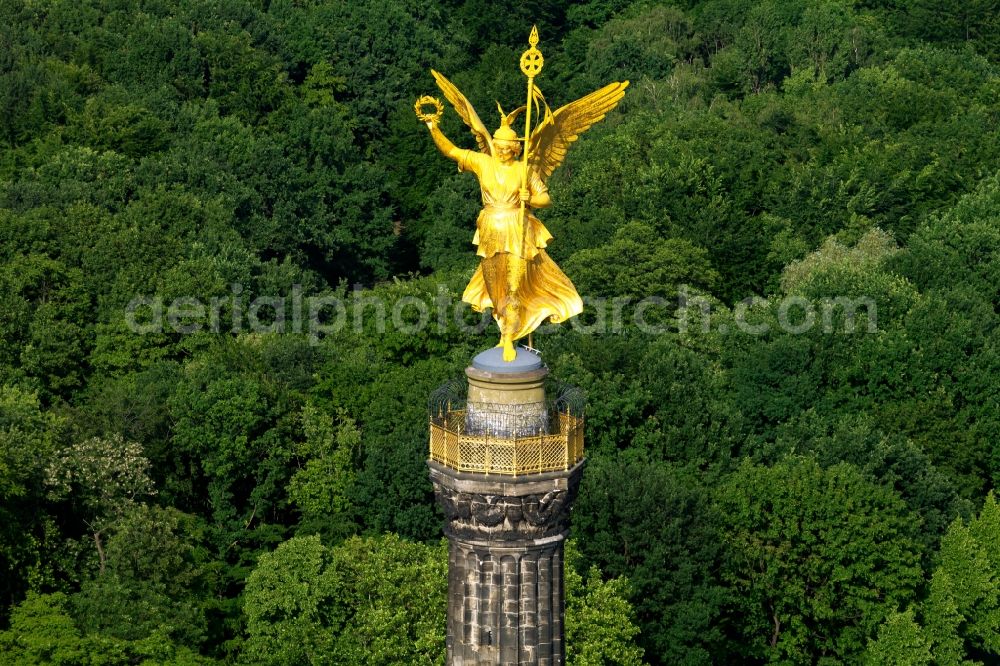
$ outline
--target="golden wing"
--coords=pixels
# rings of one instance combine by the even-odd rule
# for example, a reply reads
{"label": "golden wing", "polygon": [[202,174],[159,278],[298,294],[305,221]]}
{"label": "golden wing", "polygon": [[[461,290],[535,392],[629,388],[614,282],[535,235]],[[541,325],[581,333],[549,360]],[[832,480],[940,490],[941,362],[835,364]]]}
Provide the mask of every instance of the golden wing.
{"label": "golden wing", "polygon": [[435,79],[437,84],[456,111],[470,129],[476,140],[481,152],[492,155],[492,140],[491,135],[478,116],[472,105],[456,86],[440,73],[432,69],[431,72]]}
{"label": "golden wing", "polygon": [[577,100],[560,108],[553,113],[546,113],[546,118],[532,131],[530,161],[543,180],[548,178],[563,161],[570,146],[583,132],[600,120],[620,102],[629,83],[629,81],[612,83]]}

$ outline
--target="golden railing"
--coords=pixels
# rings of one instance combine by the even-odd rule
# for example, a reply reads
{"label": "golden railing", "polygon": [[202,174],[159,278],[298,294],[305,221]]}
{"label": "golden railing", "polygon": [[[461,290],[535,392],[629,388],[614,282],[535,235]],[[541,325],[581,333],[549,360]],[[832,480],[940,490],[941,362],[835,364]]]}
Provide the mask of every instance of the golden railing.
{"label": "golden railing", "polygon": [[583,418],[567,413],[559,413],[552,418],[553,433],[518,437],[505,437],[483,433],[470,433],[465,430],[466,410],[449,410],[430,417],[430,459],[458,471],[516,476],[569,469],[584,457]]}

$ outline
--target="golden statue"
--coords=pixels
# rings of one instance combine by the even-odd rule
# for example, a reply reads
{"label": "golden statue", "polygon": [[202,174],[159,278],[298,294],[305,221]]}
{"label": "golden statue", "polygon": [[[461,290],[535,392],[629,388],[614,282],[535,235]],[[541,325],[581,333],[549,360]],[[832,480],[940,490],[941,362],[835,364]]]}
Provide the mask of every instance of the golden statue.
{"label": "golden statue", "polygon": [[[482,260],[462,296],[478,313],[489,307],[500,329],[504,361],[513,361],[516,355],[513,342],[530,334],[547,319],[556,324],[580,313],[584,304],[571,281],[548,256],[544,249],[553,237],[532,211],[551,204],[545,181],[562,162],[571,143],[618,104],[629,81],[612,83],[552,113],[533,81],[544,61],[537,47],[537,29],[533,28],[529,42],[532,47],[521,56],[521,70],[528,78],[527,104],[506,115],[498,103],[502,125],[491,135],[463,94],[439,72],[431,71],[439,87],[476,138],[479,151],[459,149],[437,128],[443,106],[433,97],[421,97],[415,106],[418,117],[425,122],[437,147],[446,156],[457,162],[459,171],[470,171],[479,178],[483,207],[477,219],[477,228],[473,241]],[[530,137],[522,152],[522,139],[511,125],[522,110],[526,116],[525,137]],[[544,119],[531,131],[531,106],[544,108]],[[436,113],[424,113],[423,108],[428,104],[436,106]]]}

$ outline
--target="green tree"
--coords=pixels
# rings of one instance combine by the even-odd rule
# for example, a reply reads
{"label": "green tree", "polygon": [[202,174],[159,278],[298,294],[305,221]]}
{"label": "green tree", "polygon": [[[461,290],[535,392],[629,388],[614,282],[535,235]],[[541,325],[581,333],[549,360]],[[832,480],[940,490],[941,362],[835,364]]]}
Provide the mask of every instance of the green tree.
{"label": "green tree", "polygon": [[343,413],[338,416],[336,421],[310,403],[303,406],[301,416],[305,440],[297,454],[303,462],[289,480],[288,496],[302,514],[298,530],[319,533],[337,539],[350,536],[357,528],[355,515],[358,509],[351,502],[350,490],[356,478],[361,440],[361,434],[354,421]]}
{"label": "green tree", "polygon": [[897,491],[912,512],[923,517],[923,526],[917,539],[922,547],[924,565],[928,564],[933,554],[938,550],[940,539],[956,517],[966,517],[972,514],[973,504],[965,497],[966,493],[953,475],[935,465],[929,453],[912,440],[899,433],[887,433],[871,415],[846,415],[835,412],[823,417],[814,409],[810,409],[781,425],[777,431],[773,448],[767,447],[759,454],[761,462],[772,464],[791,454],[811,455],[824,467],[846,462],[854,465],[880,483]]}
{"label": "green tree", "polygon": [[585,67],[586,76],[581,78],[595,88],[613,80],[653,80],[666,78],[677,61],[689,54],[695,40],[690,20],[679,8],[666,6],[644,6],[640,3],[622,14],[606,22],[589,38],[586,57],[578,66]]}
{"label": "green tree", "polygon": [[209,589],[205,562],[207,554],[203,542],[204,534],[196,519],[172,509],[139,504],[119,519],[110,531],[104,553],[104,569],[90,574],[72,600],[77,625],[87,633],[131,641],[167,636],[171,643],[197,650],[205,637],[205,607]]}
{"label": "green tree", "polygon": [[80,633],[68,612],[68,598],[63,592],[43,596],[33,593],[13,610],[11,621],[11,629],[0,634],[0,647],[17,665],[42,664],[58,664],[67,666],[88,663],[87,652]]}
{"label": "green tree", "polygon": [[263,555],[247,582],[245,605],[248,639],[242,656],[247,663],[306,663],[399,664],[419,662],[443,663],[447,569],[447,558],[444,545],[430,546],[406,542],[392,535],[370,539],[353,538],[336,547],[327,549],[316,536],[292,538],[272,553]]}
{"label": "green tree", "polygon": [[584,576],[576,570],[580,556],[573,541],[566,543],[565,572],[566,610],[565,642],[566,648],[566,664],[574,666],[597,666],[607,664],[622,666],[641,666],[643,650],[633,642],[641,630],[634,624],[632,607],[628,600],[628,582],[623,577],[604,581],[598,568],[592,565]]}
{"label": "green tree", "polygon": [[[1000,655],[1000,556],[993,550],[1000,541],[1000,511],[991,492],[980,514],[966,525],[958,518],[941,541],[940,562],[933,575],[931,583],[933,604],[928,609],[928,622],[935,616],[941,617],[944,604],[953,604],[953,621],[936,632],[940,637],[934,636],[935,642],[946,647],[948,634],[953,632],[965,640],[955,641],[957,649],[962,643],[969,654]],[[935,578],[939,579],[940,592],[935,594]]]}
{"label": "green tree", "polygon": [[929,41],[943,43],[955,47],[969,45],[978,53],[995,60],[1000,54],[1000,40],[996,37],[1000,28],[996,16],[998,6],[995,0],[974,0],[958,3],[941,0],[914,0],[906,5],[906,11],[895,11],[892,17],[903,31]]}
{"label": "green tree", "polygon": [[83,287],[82,272],[48,256],[33,253],[8,258],[0,268],[0,309],[4,314],[0,329],[0,375],[6,382],[28,381],[48,399],[61,395],[81,385],[85,373],[84,364],[91,336],[85,325],[90,318],[90,299]]}
{"label": "green tree", "polygon": [[[927,597],[905,611],[891,614],[880,629],[878,639],[869,644],[868,655],[870,663],[969,664],[990,663],[1000,652],[1000,560],[995,549],[1000,541],[1000,510],[991,491],[979,515],[966,522],[957,518],[942,540],[937,565],[932,574]],[[896,661],[879,661],[888,655]],[[905,661],[907,655],[914,661]]]}
{"label": "green tree", "polygon": [[[207,517],[213,526],[213,540],[220,556],[234,563],[253,559],[260,544],[280,541],[285,528],[283,524],[287,486],[296,441],[301,438],[296,416],[303,398],[279,372],[277,382],[270,377],[272,356],[270,350],[283,346],[283,338],[246,336],[234,341],[221,341],[204,352],[203,363],[189,367],[168,401],[173,422],[170,447],[163,451],[165,459],[162,463],[187,472],[170,476],[163,490],[180,507]],[[237,568],[232,574],[240,578],[246,574]]]}
{"label": "green tree", "polygon": [[751,657],[776,662],[818,658],[857,659],[883,619],[913,594],[921,576],[914,539],[916,517],[908,512],[896,493],[874,484],[850,464],[839,464],[823,470],[813,459],[790,457],[770,468],[746,462],[720,485],[715,494],[725,546],[724,580],[732,587],[734,619],[743,642],[738,649]]}
{"label": "green tree", "polygon": [[80,518],[94,543],[99,559],[100,571],[104,571],[106,563],[104,533],[140,501],[155,493],[149,474],[149,461],[144,455],[140,444],[125,441],[119,434],[107,438],[94,437],[61,449],[55,454],[45,470],[45,481],[48,499],[58,502],[66,502]]}
{"label": "green tree", "polygon": [[154,666],[204,666],[214,662],[185,647],[174,645],[166,635],[158,634],[141,641],[123,641],[94,634],[85,634],[75,625],[70,613],[70,604],[65,593],[42,594],[33,593],[13,610],[10,630],[0,632],[0,646],[6,662],[14,666],[127,666],[138,663]]}
{"label": "green tree", "polygon": [[[914,341],[914,347],[922,350],[916,367],[922,382],[937,386],[939,396],[932,421],[940,424],[940,430],[929,432],[921,443],[936,462],[960,475],[966,487],[978,488],[986,476],[997,477],[997,457],[993,442],[1000,427],[996,410],[989,407],[996,393],[990,376],[997,363],[998,315],[996,309],[995,286],[1000,280],[1000,255],[995,248],[1000,239],[993,221],[1000,212],[1000,187],[995,176],[984,180],[975,191],[964,196],[952,208],[927,220],[911,237],[907,249],[896,258],[896,267],[926,293],[926,298],[907,316],[906,329]],[[917,421],[925,431],[931,429]]]}
{"label": "green tree", "polygon": [[884,666],[929,666],[933,663],[930,647],[914,618],[912,610],[901,613],[892,613],[879,629],[877,640],[869,644],[867,659],[870,664]]}
{"label": "green tree", "polygon": [[571,274],[579,291],[588,296],[615,297],[638,299],[654,296],[670,299],[676,298],[679,287],[686,285],[709,291],[719,283],[719,275],[712,267],[706,251],[686,240],[659,237],[653,228],[637,222],[618,227],[610,243],[597,248],[578,251],[565,265],[566,271]]}
{"label": "green tree", "polygon": [[0,578],[0,617],[6,617],[9,607],[22,599],[30,585],[44,583],[52,583],[57,565],[48,556],[48,532],[53,530],[44,510],[45,468],[63,440],[68,426],[65,419],[42,409],[37,394],[12,386],[0,386],[0,567],[4,573]]}
{"label": "green tree", "polygon": [[843,78],[849,69],[862,63],[868,58],[871,39],[861,17],[854,14],[849,5],[838,0],[813,0],[807,2],[800,21],[790,32],[787,45],[791,70],[794,76],[796,69],[803,68],[812,79],[822,82]]}
{"label": "green tree", "polygon": [[573,531],[583,557],[610,576],[628,578],[630,596],[642,634],[638,638],[648,657],[658,663],[709,664],[726,657],[720,610],[728,595],[716,574],[720,565],[719,537],[714,516],[704,491],[693,474],[677,467],[636,456],[623,455],[616,458],[592,457],[573,511]]}

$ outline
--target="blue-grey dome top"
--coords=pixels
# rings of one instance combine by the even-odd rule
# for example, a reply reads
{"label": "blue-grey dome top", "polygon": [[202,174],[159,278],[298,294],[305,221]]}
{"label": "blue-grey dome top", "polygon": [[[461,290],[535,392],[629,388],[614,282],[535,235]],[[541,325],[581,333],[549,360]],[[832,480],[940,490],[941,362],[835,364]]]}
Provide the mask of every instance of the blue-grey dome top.
{"label": "blue-grey dome top", "polygon": [[516,347],[516,358],[510,362],[503,361],[502,354],[503,350],[499,347],[494,347],[475,356],[472,362],[472,367],[478,370],[495,373],[518,373],[541,369],[543,365],[540,355],[520,347]]}

